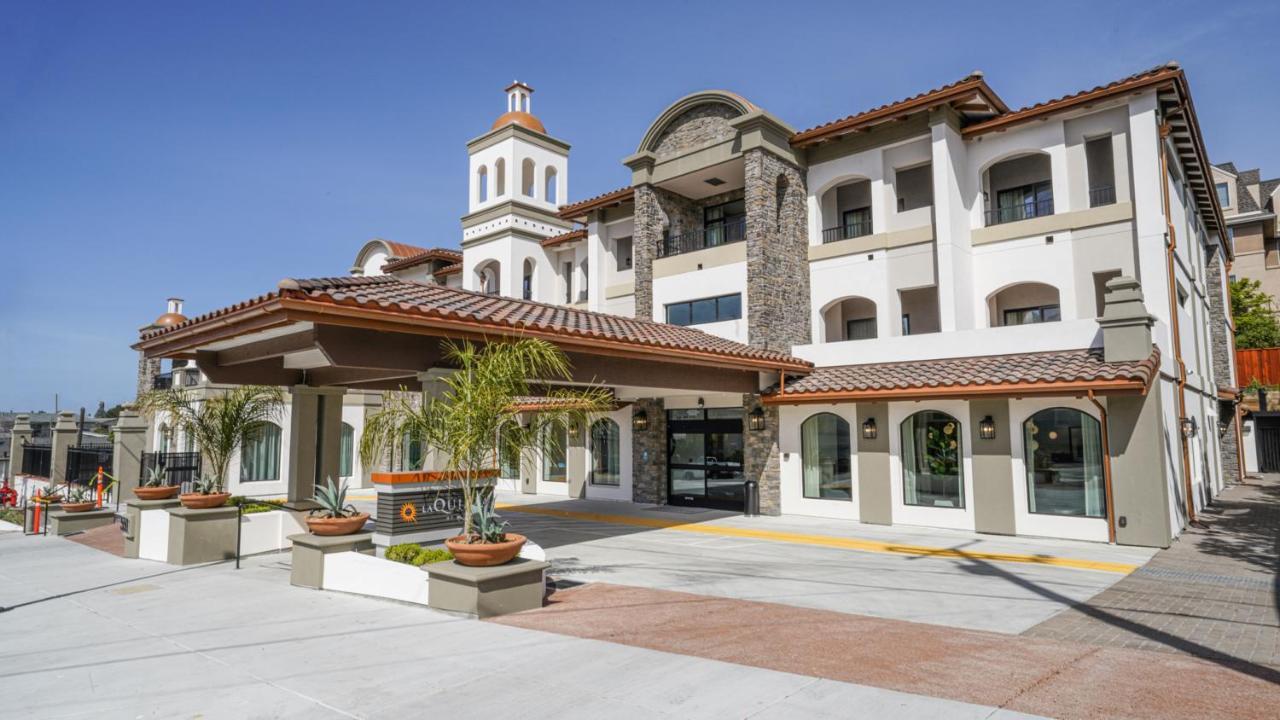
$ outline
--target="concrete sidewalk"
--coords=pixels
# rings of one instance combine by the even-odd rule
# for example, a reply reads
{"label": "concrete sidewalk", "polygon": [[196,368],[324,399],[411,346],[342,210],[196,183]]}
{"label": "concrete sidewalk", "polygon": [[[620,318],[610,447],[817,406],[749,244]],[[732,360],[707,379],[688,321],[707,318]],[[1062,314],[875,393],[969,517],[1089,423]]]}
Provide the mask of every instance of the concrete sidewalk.
{"label": "concrete sidewalk", "polygon": [[[503,495],[499,502],[514,505],[502,511],[513,527],[546,549],[556,579],[574,582],[604,582],[738,599],[764,601],[826,610],[1013,634],[1021,633],[1073,605],[1091,598],[1125,576],[1122,572],[1081,569],[1091,564],[1132,569],[1148,561],[1154,550],[1068,541],[990,536],[952,531],[865,525],[857,522],[789,517],[747,517],[711,511],[658,510],[633,504]],[[627,519],[679,526],[666,528],[627,523]],[[1079,560],[1080,567],[1051,564],[1050,560]],[[850,549],[829,541],[843,541],[868,550]],[[991,557],[1019,557],[1019,561],[999,562]]]}
{"label": "concrete sidewalk", "polygon": [[989,707],[693,657],[458,618],[417,607],[289,586],[289,554],[252,557],[239,572],[230,563],[184,568],[120,558],[63,539],[0,534],[0,652],[0,718],[364,718],[455,717],[477,713],[524,718],[782,718],[786,717],[1031,718]]}

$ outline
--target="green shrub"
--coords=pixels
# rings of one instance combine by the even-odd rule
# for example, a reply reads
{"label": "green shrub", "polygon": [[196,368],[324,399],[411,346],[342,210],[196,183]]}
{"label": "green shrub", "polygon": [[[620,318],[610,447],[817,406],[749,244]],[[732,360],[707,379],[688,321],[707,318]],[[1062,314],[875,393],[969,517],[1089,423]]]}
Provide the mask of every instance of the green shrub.
{"label": "green shrub", "polygon": [[7,508],[0,512],[0,520],[21,526],[24,526],[24,516],[23,511],[17,508]]}
{"label": "green shrub", "polygon": [[247,498],[243,496],[232,496],[226,503],[227,506],[241,506],[243,514],[252,514],[272,511],[281,509],[282,501]]}
{"label": "green shrub", "polygon": [[454,558],[448,550],[440,548],[424,548],[414,543],[404,543],[389,547],[386,552],[386,559],[418,567],[428,564],[447,561]]}

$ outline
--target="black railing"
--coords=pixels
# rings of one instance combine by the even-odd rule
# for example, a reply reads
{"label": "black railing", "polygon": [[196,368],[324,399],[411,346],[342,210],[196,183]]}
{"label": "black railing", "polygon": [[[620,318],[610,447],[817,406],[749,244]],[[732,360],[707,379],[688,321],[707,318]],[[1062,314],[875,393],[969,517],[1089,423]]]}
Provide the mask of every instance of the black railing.
{"label": "black railing", "polygon": [[745,217],[730,219],[701,228],[665,238],[659,248],[661,258],[737,242],[745,241],[746,229]]}
{"label": "black railing", "polygon": [[23,448],[22,469],[22,474],[44,478],[50,477],[51,468],[52,450],[51,444],[39,443],[25,443]]}
{"label": "black railing", "polygon": [[986,212],[986,225],[989,226],[1018,221],[1054,214],[1054,207],[1052,197],[1037,201],[1020,203],[1010,206],[993,209]]}
{"label": "black railing", "polygon": [[145,483],[150,476],[152,471],[157,471],[163,468],[166,472],[166,484],[173,485],[180,485],[185,493],[190,491],[194,482],[198,479],[201,471],[201,458],[199,452],[144,452],[142,460],[142,475],[140,482]]}
{"label": "black railing", "polygon": [[1089,190],[1089,203],[1090,207],[1096,207],[1114,204],[1116,200],[1115,186],[1099,186]]}
{"label": "black railing", "polygon": [[870,235],[872,232],[872,223],[870,219],[860,221],[852,222],[836,227],[824,229],[822,232],[822,243],[828,243]]}
{"label": "black railing", "polygon": [[173,377],[171,372],[169,373],[164,373],[154,376],[152,380],[152,390],[167,390],[173,387]]}
{"label": "black railing", "polygon": [[87,485],[95,484],[97,472],[99,467],[103,468],[104,472],[110,473],[112,468],[113,452],[113,446],[105,444],[75,446],[68,448],[67,457],[67,467],[65,477],[66,482]]}

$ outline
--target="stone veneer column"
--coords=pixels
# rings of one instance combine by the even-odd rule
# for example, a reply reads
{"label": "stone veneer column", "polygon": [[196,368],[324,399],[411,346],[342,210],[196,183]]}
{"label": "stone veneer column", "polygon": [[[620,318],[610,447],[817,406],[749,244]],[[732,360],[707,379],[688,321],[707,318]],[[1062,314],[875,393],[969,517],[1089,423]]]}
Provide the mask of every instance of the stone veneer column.
{"label": "stone veneer column", "polygon": [[[759,499],[759,510],[762,515],[780,516],[779,414],[776,405],[762,405],[759,394],[745,394],[743,398],[744,418],[744,480],[754,480],[758,483]],[[764,411],[765,425],[764,430],[751,430],[750,425],[751,413],[758,408]]]}
{"label": "stone veneer column", "polygon": [[640,185],[635,188],[634,202],[633,257],[635,317],[648,320],[653,317],[652,273],[654,260],[663,237],[663,217],[655,189],[649,185]]}
{"label": "stone veneer column", "polygon": [[24,443],[29,442],[33,435],[33,430],[29,422],[30,416],[26,414],[18,414],[11,433],[9,466],[7,476],[11,484],[21,472],[24,456]]}
{"label": "stone veneer column", "polygon": [[804,175],[797,167],[759,148],[747,151],[744,157],[748,286],[747,291],[748,341],[754,347],[789,353],[793,345],[811,342],[806,193]]}
{"label": "stone veneer column", "polygon": [[[1212,364],[1217,385],[1223,387],[1238,385],[1240,379],[1234,377],[1234,337],[1229,326],[1229,311],[1226,300],[1228,290],[1225,286],[1227,279],[1222,267],[1222,256],[1215,251],[1206,271],[1210,331]],[[1224,482],[1237,483],[1242,482],[1239,431],[1236,415],[1237,407],[1235,402],[1220,401],[1218,423],[1219,445]]]}
{"label": "stone veneer column", "polygon": [[667,476],[666,415],[663,401],[659,399],[638,399],[633,404],[633,415],[643,410],[648,418],[648,429],[641,431],[633,430],[632,451],[632,487],[633,501],[639,503],[666,504],[667,496]]}
{"label": "stone veneer column", "polygon": [[75,416],[71,411],[60,411],[57,416],[52,432],[50,467],[50,481],[58,485],[66,482],[67,461],[68,451],[75,442],[78,428]]}
{"label": "stone veneer column", "polygon": [[123,409],[113,430],[114,440],[112,475],[116,480],[118,497],[125,501],[137,499],[135,491],[142,479],[143,469],[142,455],[145,449],[148,425],[145,419],[135,409]]}

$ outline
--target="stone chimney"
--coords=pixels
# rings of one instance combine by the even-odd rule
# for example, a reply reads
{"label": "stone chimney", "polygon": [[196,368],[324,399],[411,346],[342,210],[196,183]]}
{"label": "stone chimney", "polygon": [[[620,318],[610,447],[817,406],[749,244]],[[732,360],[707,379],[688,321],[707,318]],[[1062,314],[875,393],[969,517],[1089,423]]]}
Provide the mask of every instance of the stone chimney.
{"label": "stone chimney", "polygon": [[1147,312],[1141,287],[1136,279],[1122,275],[1106,282],[1103,313],[1098,321],[1103,333],[1104,360],[1108,362],[1137,361],[1148,359],[1152,352],[1152,327],[1155,319]]}

